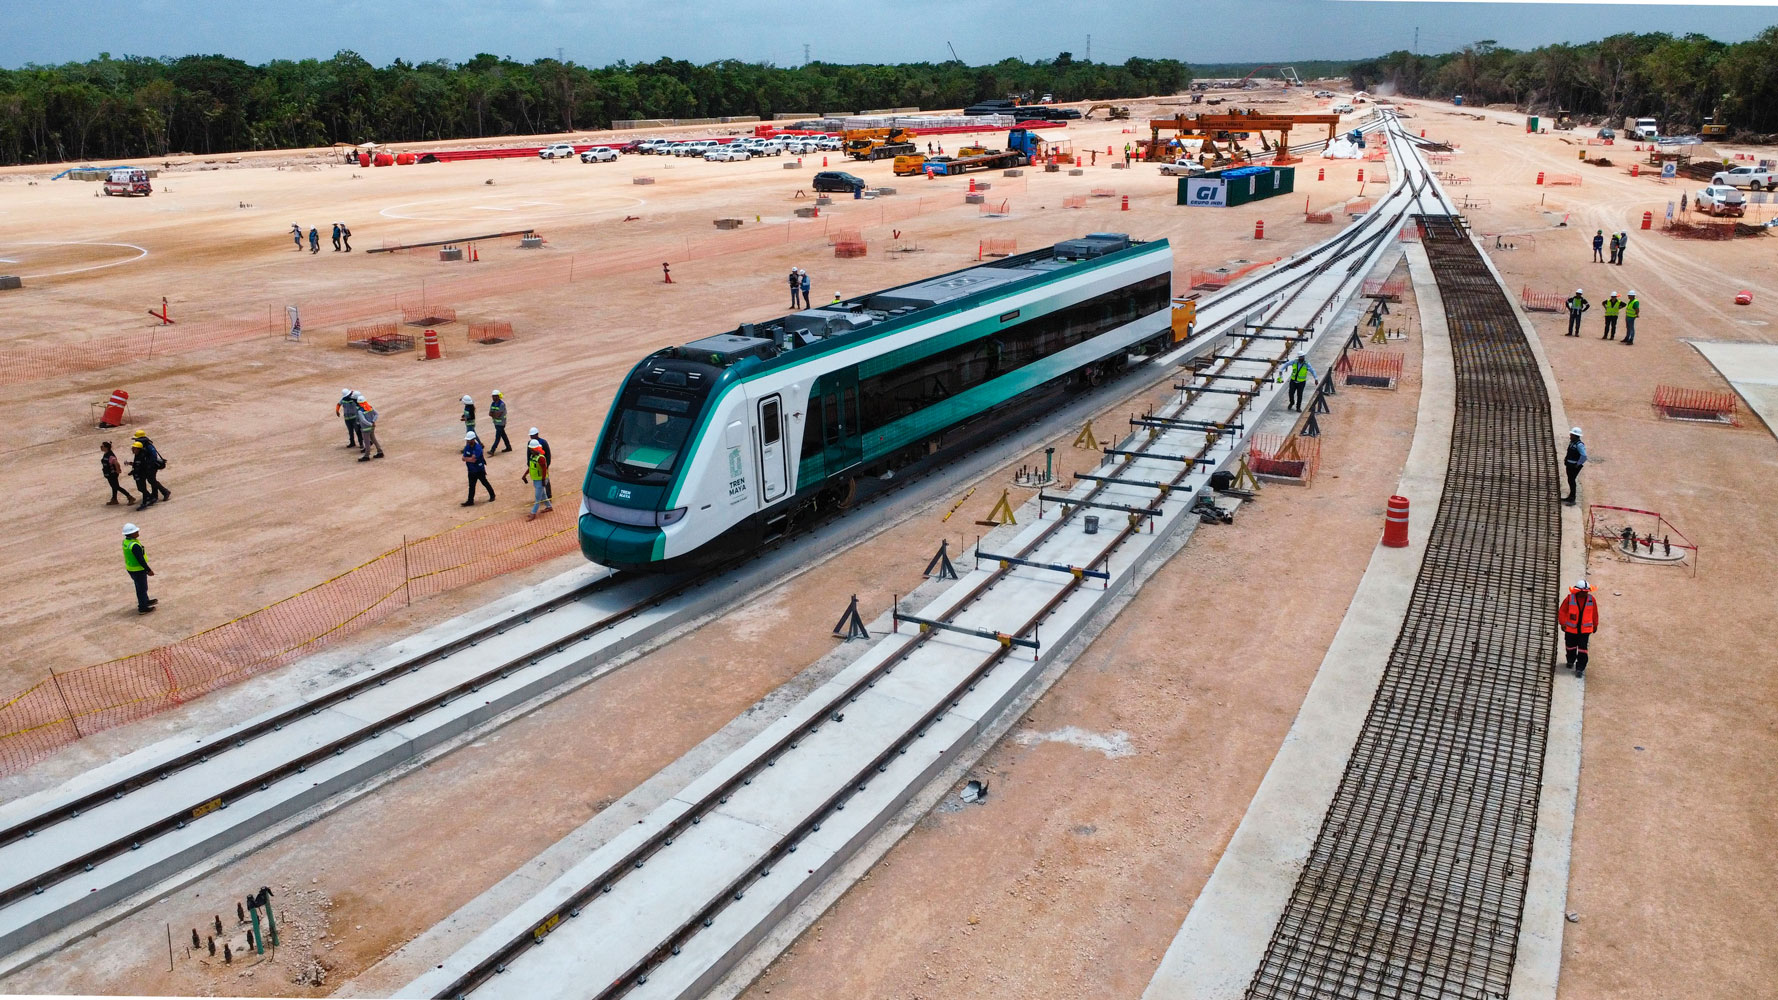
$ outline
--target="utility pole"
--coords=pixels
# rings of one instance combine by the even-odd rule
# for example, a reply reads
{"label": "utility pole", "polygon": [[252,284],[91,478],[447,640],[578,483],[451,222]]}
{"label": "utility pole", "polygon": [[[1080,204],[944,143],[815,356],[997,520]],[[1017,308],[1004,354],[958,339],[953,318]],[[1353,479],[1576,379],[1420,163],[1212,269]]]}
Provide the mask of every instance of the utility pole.
{"label": "utility pole", "polygon": [[810,51],[811,47],[809,43],[803,43],[803,51],[804,65],[807,65],[810,61]]}
{"label": "utility pole", "polygon": [[557,53],[558,63],[564,62],[564,48],[557,46]]}
{"label": "utility pole", "polygon": [[1419,27],[1415,25],[1414,32],[1414,38],[1412,50],[1416,55],[1418,52],[1418,45]]}
{"label": "utility pole", "polygon": [[1091,63],[1091,35],[1089,32],[1086,37],[1085,56],[1084,61]]}

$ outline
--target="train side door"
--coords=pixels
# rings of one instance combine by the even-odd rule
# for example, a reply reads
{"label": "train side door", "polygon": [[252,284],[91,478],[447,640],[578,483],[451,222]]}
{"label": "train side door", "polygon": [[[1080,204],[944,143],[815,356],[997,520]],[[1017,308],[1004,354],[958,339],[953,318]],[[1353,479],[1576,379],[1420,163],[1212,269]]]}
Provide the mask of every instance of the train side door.
{"label": "train side door", "polygon": [[783,439],[784,424],[781,398],[776,394],[757,402],[757,413],[759,465],[762,486],[761,493],[762,506],[780,499],[786,493],[788,480],[787,453]]}
{"label": "train side door", "polygon": [[859,391],[856,369],[847,369],[830,375],[822,395],[822,416],[825,446],[824,453],[826,474],[831,476],[860,462],[862,454]]}

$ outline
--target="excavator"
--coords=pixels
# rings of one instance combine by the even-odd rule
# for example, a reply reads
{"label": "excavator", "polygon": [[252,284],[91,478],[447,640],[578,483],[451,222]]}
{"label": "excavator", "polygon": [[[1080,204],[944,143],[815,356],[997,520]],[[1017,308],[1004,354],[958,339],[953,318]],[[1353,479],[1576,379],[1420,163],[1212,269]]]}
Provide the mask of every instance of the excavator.
{"label": "excavator", "polygon": [[906,128],[895,127],[891,128],[857,129],[844,131],[841,135],[844,152],[854,160],[877,160],[915,152],[914,133]]}
{"label": "excavator", "polygon": [[1100,110],[1106,110],[1108,119],[1113,120],[1126,120],[1131,117],[1129,107],[1103,103],[1091,105],[1083,113],[1083,119],[1091,119],[1094,112]]}

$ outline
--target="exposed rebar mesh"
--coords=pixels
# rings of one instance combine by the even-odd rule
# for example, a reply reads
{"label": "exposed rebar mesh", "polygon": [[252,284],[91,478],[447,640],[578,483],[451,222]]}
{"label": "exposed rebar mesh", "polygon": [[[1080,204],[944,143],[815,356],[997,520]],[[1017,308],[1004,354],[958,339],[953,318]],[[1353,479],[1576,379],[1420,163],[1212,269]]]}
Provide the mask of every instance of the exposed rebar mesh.
{"label": "exposed rebar mesh", "polygon": [[1535,359],[1505,295],[1453,215],[1418,219],[1449,322],[1456,374],[1455,424],[1444,492],[1406,617],[1356,745],[1305,867],[1246,995],[1250,998],[1503,998],[1508,995],[1532,850],[1548,723],[1560,539],[1558,469],[1546,394]]}

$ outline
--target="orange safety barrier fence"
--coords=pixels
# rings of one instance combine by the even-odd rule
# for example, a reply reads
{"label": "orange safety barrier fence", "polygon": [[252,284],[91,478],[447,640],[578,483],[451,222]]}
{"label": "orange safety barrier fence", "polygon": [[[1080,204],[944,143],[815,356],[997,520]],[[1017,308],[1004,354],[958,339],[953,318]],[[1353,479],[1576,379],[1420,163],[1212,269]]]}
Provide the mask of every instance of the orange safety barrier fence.
{"label": "orange safety barrier fence", "polygon": [[468,341],[479,344],[499,344],[514,339],[514,333],[510,322],[504,321],[489,322],[469,324]]}
{"label": "orange safety barrier fence", "polygon": [[1280,257],[1271,260],[1252,262],[1235,269],[1222,269],[1210,271],[1194,270],[1189,273],[1188,288],[1211,290],[1220,289],[1255,270],[1275,263]]}
{"label": "orange safety barrier fence", "polygon": [[384,342],[398,335],[396,324],[390,323],[353,326],[348,327],[345,340],[348,347],[368,348],[379,342]]}
{"label": "orange safety barrier fence", "polygon": [[1368,351],[1348,351],[1342,354],[1335,367],[1335,371],[1344,375],[1345,384],[1363,387],[1394,388],[1403,372],[1404,357],[1400,352]]}
{"label": "orange safety barrier fence", "polygon": [[410,540],[307,590],[187,638],[145,652],[62,673],[52,672],[37,684],[0,701],[0,775],[13,773],[85,736],[158,713],[209,692],[291,663],[418,600],[576,551],[578,544],[572,507],[526,521],[527,505],[518,505],[417,540]]}
{"label": "orange safety barrier fence", "polygon": [[1249,440],[1249,469],[1257,475],[1292,480],[1310,481],[1319,467],[1320,451],[1320,439],[1313,437],[1308,438],[1278,433],[1254,433]]}
{"label": "orange safety barrier fence", "polygon": [[979,241],[978,248],[978,259],[984,256],[995,257],[1002,257],[1009,256],[1017,252],[1017,240],[1008,238],[990,238]]}
{"label": "orange safety barrier fence", "polygon": [[402,305],[403,322],[408,325],[424,326],[439,325],[456,322],[456,309],[432,303],[430,304],[423,302]]}
{"label": "orange safety barrier fence", "polygon": [[868,246],[866,242],[860,241],[846,241],[838,242],[833,245],[834,254],[835,258],[861,258],[867,256]]}
{"label": "orange safety barrier fence", "polygon": [[1361,294],[1365,297],[1385,299],[1392,302],[1400,302],[1408,284],[1406,275],[1393,274],[1385,277],[1367,279],[1363,282]]}
{"label": "orange safety barrier fence", "polygon": [[1087,200],[1086,195],[1074,195],[1063,198],[1063,207],[1066,209],[1077,209],[1084,208]]}
{"label": "orange safety barrier fence", "polygon": [[826,238],[829,245],[837,245],[843,243],[859,243],[864,241],[860,230],[831,230]]}
{"label": "orange safety barrier fence", "polygon": [[305,332],[376,319],[390,315],[447,308],[453,313],[466,301],[570,284],[576,281],[639,270],[658,269],[663,261],[677,263],[826,238],[832,220],[862,225],[895,223],[954,207],[945,199],[882,199],[834,206],[817,219],[737,230],[701,240],[684,239],[636,249],[584,255],[561,255],[502,266],[486,262],[444,279],[426,279],[420,286],[390,293],[384,284],[333,292],[331,298],[270,302],[246,308],[246,314],[208,320],[182,320],[179,325],[89,331],[84,339],[42,344],[16,341],[0,349],[0,385],[15,384],[138,362],[161,356],[272,338],[282,344],[288,332],[285,306],[298,305]]}
{"label": "orange safety barrier fence", "polygon": [[1540,311],[1559,312],[1564,310],[1563,301],[1564,297],[1559,293],[1535,291],[1524,285],[1521,294],[1521,302],[1522,308],[1528,311]]}
{"label": "orange safety barrier fence", "polygon": [[1373,207],[1372,199],[1360,198],[1348,202],[1345,206],[1345,211],[1348,216],[1356,216],[1368,213]]}
{"label": "orange safety barrier fence", "polygon": [[1666,385],[1657,385],[1653,405],[1664,416],[1673,419],[1724,423],[1739,426],[1737,394],[1732,390],[1705,390],[1687,389]]}
{"label": "orange safety barrier fence", "polygon": [[1398,241],[1406,243],[1415,243],[1422,242],[1422,234],[1418,226],[1413,224],[1410,224],[1403,227],[1398,236]]}

